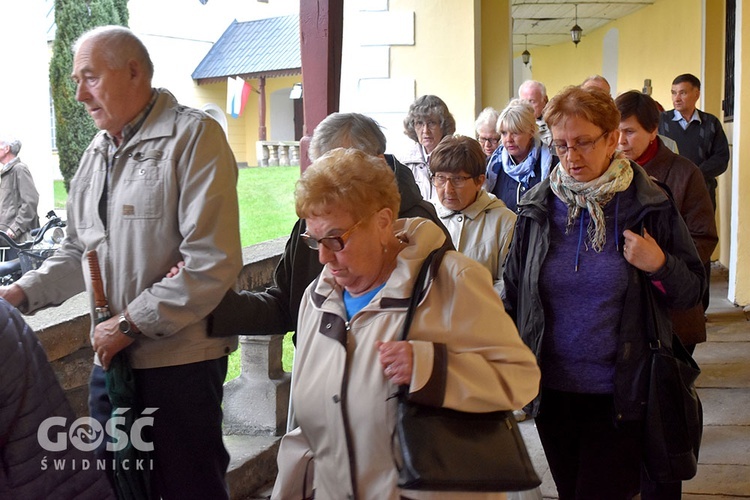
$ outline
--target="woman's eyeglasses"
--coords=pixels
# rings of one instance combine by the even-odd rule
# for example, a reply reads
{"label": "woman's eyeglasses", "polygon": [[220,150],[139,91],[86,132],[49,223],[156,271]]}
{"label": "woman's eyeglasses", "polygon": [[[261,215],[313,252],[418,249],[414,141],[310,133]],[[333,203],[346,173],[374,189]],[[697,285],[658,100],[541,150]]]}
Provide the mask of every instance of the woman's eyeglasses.
{"label": "woman's eyeglasses", "polygon": [[415,129],[419,129],[420,130],[426,127],[430,129],[436,129],[441,127],[441,123],[433,120],[416,120],[413,125]]}
{"label": "woman's eyeglasses", "polygon": [[431,177],[432,184],[436,187],[441,187],[445,186],[446,182],[450,182],[454,188],[460,188],[464,186],[469,179],[473,179],[473,176],[447,176],[436,174]]}
{"label": "woman's eyeglasses", "polygon": [[478,142],[483,145],[487,143],[488,143],[493,146],[498,146],[500,141],[500,138],[487,137],[480,137],[482,136],[478,137]]}
{"label": "woman's eyeglasses", "polygon": [[571,151],[575,151],[582,155],[588,153],[593,150],[596,143],[609,133],[605,132],[594,140],[578,141],[574,146],[569,146],[565,144],[558,144],[554,143],[550,146],[553,152],[556,156],[561,157],[566,155]]}
{"label": "woman's eyeglasses", "polygon": [[301,238],[308,247],[313,250],[318,250],[321,245],[334,252],[339,252],[345,248],[346,243],[354,231],[365,219],[364,217],[342,234],[338,236],[328,236],[318,239],[316,239],[306,232],[300,235]]}

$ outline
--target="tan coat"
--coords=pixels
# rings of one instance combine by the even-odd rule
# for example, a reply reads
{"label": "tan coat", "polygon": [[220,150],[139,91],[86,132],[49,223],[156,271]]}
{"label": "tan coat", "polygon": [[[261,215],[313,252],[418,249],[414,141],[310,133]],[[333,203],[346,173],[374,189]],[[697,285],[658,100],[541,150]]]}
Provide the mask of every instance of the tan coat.
{"label": "tan coat", "polygon": [[[391,436],[395,423],[396,400],[390,397],[398,389],[385,378],[378,360],[377,341],[397,340],[401,335],[407,307],[416,275],[425,257],[445,241],[445,234],[433,222],[418,218],[397,220],[396,231],[406,236],[409,245],[399,253],[396,268],[372,301],[347,322],[341,291],[326,268],[306,292],[300,309],[297,350],[293,369],[292,400],[299,431],[284,438],[278,457],[280,470],[273,498],[299,498],[303,475],[291,473],[306,450],[314,457],[316,499],[398,499],[401,494],[409,498],[503,498],[498,494],[466,495],[451,493],[401,491],[396,485],[397,477],[391,446]],[[414,349],[414,367],[409,395],[414,401],[466,411],[483,412],[521,408],[537,394],[540,374],[534,356],[522,342],[493,287],[490,274],[483,266],[459,253],[452,251],[447,253],[416,314],[408,337]]]}
{"label": "tan coat", "polygon": [[[128,349],[133,368],[140,369],[180,365],[220,358],[236,349],[237,337],[208,338],[205,319],[236,280],[242,261],[238,224],[237,169],[233,154],[218,123],[203,112],[180,105],[168,91],[160,89],[153,107],[137,133],[117,150],[111,166],[107,166],[108,144],[103,131],[96,135],[83,155],[69,192],[67,236],[62,245],[37,271],[25,274],[17,283],[26,293],[28,304],[22,311],[28,313],[63,301],[91,286],[86,256],[89,249],[97,251],[111,314],[118,314],[125,309],[143,334]],[[108,224],[105,228],[98,208],[104,186],[108,189]],[[186,264],[175,277],[165,278],[166,272],[180,260]],[[92,314],[94,295],[90,292]]]}

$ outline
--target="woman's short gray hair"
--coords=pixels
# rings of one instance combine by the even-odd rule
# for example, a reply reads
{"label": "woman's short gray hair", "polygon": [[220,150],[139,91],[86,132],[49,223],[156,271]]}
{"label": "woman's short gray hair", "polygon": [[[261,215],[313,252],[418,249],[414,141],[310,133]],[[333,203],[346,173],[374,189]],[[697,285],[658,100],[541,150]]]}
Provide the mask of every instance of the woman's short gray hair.
{"label": "woman's short gray hair", "polygon": [[357,113],[341,113],[337,112],[331,114],[321,121],[315,129],[311,140],[309,153],[312,161],[329,151],[336,148],[354,148],[373,156],[378,156],[384,154],[386,147],[386,139],[378,123],[373,119],[365,115]]}
{"label": "woman's short gray hair", "polygon": [[475,122],[474,128],[477,135],[480,127],[487,125],[491,127],[494,131],[496,129],[496,125],[500,114],[497,110],[492,107],[485,107],[482,111],[478,116]]}
{"label": "woman's short gray hair", "polygon": [[398,215],[400,203],[400,196],[394,173],[384,159],[366,154],[360,150],[337,148],[326,153],[312,163],[297,182],[295,189],[295,207],[298,217],[303,219],[324,214],[334,209],[341,209],[352,215],[356,221],[384,208],[392,209],[394,221]]}
{"label": "woman's short gray hair", "polygon": [[438,97],[433,95],[423,95],[415,100],[411,105],[404,121],[405,134],[415,142],[419,142],[414,126],[415,122],[419,120],[425,121],[434,117],[439,120],[443,137],[455,134],[455,120],[444,101]]}
{"label": "woman's short gray hair", "polygon": [[534,114],[534,109],[528,101],[520,99],[512,99],[500,114],[497,123],[496,131],[499,133],[503,130],[513,133],[528,133],[534,136],[538,135],[538,126]]}

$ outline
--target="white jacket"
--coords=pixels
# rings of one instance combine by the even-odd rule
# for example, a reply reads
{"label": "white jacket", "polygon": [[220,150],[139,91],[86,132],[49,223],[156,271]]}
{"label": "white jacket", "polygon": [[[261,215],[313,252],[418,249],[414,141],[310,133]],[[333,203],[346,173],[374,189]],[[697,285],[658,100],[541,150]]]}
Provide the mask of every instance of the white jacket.
{"label": "white jacket", "polygon": [[501,200],[481,189],[474,203],[460,211],[454,211],[443,206],[438,199],[434,198],[430,201],[434,204],[441,221],[450,233],[454,246],[458,251],[480,263],[489,270],[493,278],[496,292],[502,297],[504,264],[512,239],[516,220],[516,216]]}
{"label": "white jacket", "polygon": [[428,164],[429,158],[421,144],[415,142],[411,148],[398,157],[399,161],[409,168],[412,173],[422,196],[426,200],[430,200],[433,196],[434,192],[434,188],[431,182],[431,172]]}
{"label": "white jacket", "polygon": [[[408,244],[399,254],[396,267],[386,283],[369,304],[347,321],[341,290],[327,268],[307,289],[300,308],[297,349],[293,368],[292,403],[299,428],[283,438],[278,456],[279,472],[273,498],[300,498],[306,457],[314,456],[314,483],[317,499],[397,500],[401,494],[410,498],[502,498],[501,494],[458,494],[454,492],[402,492],[398,487],[391,445],[391,435],[395,425],[396,399],[390,397],[398,389],[386,379],[378,359],[377,341],[399,340],[416,276],[426,255],[444,243],[446,237],[438,226],[423,218],[397,220],[395,229],[406,237]],[[455,251],[446,252],[441,265],[415,315],[408,337],[414,353],[410,398],[421,403],[474,412],[485,412],[520,408],[537,394],[540,374],[535,358],[521,340],[493,287],[489,272],[475,261]]]}

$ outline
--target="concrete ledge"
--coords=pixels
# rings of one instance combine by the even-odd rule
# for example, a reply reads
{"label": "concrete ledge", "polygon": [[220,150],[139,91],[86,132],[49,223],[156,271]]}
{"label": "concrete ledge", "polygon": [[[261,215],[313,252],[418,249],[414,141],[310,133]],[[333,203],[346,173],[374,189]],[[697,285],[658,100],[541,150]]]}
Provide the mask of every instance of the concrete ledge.
{"label": "concrete ledge", "polygon": [[237,285],[240,289],[249,290],[261,290],[273,282],[273,273],[278,262],[283,252],[288,236],[279,238],[243,248],[243,258],[244,266],[238,277]]}
{"label": "concrete ledge", "polygon": [[276,460],[279,444],[281,437],[257,436],[245,436],[233,435],[224,437],[224,443],[230,454],[230,463],[227,478],[231,500],[247,499],[262,487],[274,481],[278,470]]}

